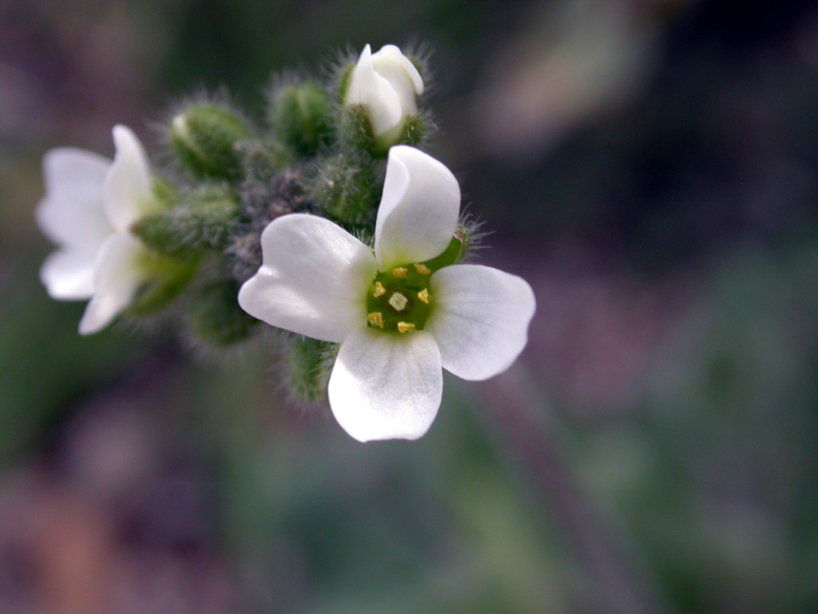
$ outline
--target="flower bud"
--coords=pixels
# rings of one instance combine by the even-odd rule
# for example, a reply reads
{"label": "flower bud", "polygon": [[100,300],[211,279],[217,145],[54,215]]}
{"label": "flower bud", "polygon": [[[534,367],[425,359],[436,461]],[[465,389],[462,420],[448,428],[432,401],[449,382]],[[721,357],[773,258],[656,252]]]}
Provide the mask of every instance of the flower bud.
{"label": "flower bud", "polygon": [[169,128],[168,139],[172,151],[186,169],[199,178],[214,178],[232,180],[240,178],[242,174],[242,157],[238,143],[251,137],[251,132],[243,120],[232,110],[222,105],[211,102],[193,104],[174,118]]}
{"label": "flower bud", "polygon": [[369,165],[356,165],[349,160],[348,156],[340,155],[327,159],[322,165],[311,183],[312,195],[316,203],[332,217],[344,223],[353,224],[364,224],[372,218],[377,204],[376,195],[376,183],[374,175]]}
{"label": "flower bud", "polygon": [[396,46],[387,45],[373,55],[368,44],[364,49],[357,63],[348,76],[342,90],[343,105],[348,109],[359,107],[364,109],[369,128],[380,148],[387,150],[391,146],[400,142],[407,119],[418,116],[417,98],[424,90],[422,77],[414,65]]}
{"label": "flower bud", "polygon": [[283,87],[274,92],[270,102],[269,121],[279,138],[301,155],[313,155],[327,138],[330,132],[331,106],[329,97],[323,88],[314,83],[307,82]]}
{"label": "flower bud", "polygon": [[132,225],[131,230],[146,246],[162,254],[176,258],[187,259],[198,257],[203,250],[224,250],[228,241],[229,232],[235,224],[239,212],[238,197],[226,187],[218,185],[206,185],[178,197],[179,201],[174,207],[164,212],[143,217]]}

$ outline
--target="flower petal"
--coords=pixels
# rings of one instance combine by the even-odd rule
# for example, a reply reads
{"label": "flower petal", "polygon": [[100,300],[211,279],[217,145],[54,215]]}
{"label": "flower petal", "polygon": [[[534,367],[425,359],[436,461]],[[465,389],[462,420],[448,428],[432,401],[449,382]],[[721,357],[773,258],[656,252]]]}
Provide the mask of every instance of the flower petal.
{"label": "flower petal", "polygon": [[113,165],[105,180],[104,193],[105,212],[112,226],[119,231],[127,231],[132,223],[144,216],[162,210],[152,193],[152,180],[148,160],[144,149],[135,134],[126,126],[118,125],[113,128],[113,136],[116,148],[116,153]]}
{"label": "flower petal", "polygon": [[71,148],[51,149],[43,158],[43,171],[47,194],[40,202],[35,213],[38,226],[52,241],[62,246],[68,246],[95,254],[101,244],[113,230],[105,215],[103,204],[103,185],[111,164],[110,160],[87,151]]}
{"label": "flower petal", "polygon": [[417,108],[416,97],[423,92],[423,81],[417,69],[411,61],[395,45],[386,45],[372,56],[371,62],[376,73],[388,80],[398,96],[400,101],[403,116],[417,114]]}
{"label": "flower petal", "polygon": [[502,372],[512,365],[527,343],[527,330],[536,308],[534,294],[528,283],[519,277],[488,267],[476,265],[456,265],[441,269],[433,274],[430,280],[430,288],[435,305],[424,330],[433,334],[440,348],[443,368],[466,380],[484,380]]}
{"label": "flower petal", "polygon": [[354,438],[362,442],[385,439],[417,439],[426,433],[434,419],[440,406],[443,385],[440,353],[432,335],[422,330],[399,335],[361,328],[353,331],[342,344],[329,381],[328,392],[330,406],[339,424]]}
{"label": "flower petal", "polygon": [[96,257],[96,252],[81,251],[70,249],[61,249],[53,252],[47,257],[40,270],[40,278],[52,298],[63,300],[81,300],[91,298],[93,294],[94,265]]}
{"label": "flower petal", "polygon": [[142,266],[142,262],[146,255],[146,249],[140,241],[127,233],[116,233],[105,241],[96,259],[94,282],[94,295],[87,306],[79,326],[80,334],[85,335],[97,332],[105,327],[131,303],[138,288],[146,280],[147,274]]}
{"label": "flower petal", "polygon": [[373,132],[377,137],[398,126],[403,120],[403,111],[400,98],[393,86],[387,79],[377,73],[373,66],[370,46],[366,45],[357,63],[352,72],[345,96],[344,104],[348,106],[358,104],[367,106]]}
{"label": "flower petal", "polygon": [[387,270],[398,265],[428,260],[442,253],[448,246],[456,229],[460,207],[460,190],[456,179],[448,168],[430,156],[410,146],[401,145],[390,148],[382,197],[377,216],[375,234],[375,253],[381,270]]}
{"label": "flower petal", "polygon": [[238,296],[239,304],[247,313],[274,326],[320,340],[342,342],[352,329],[366,325],[366,293],[378,270],[371,249],[340,227],[326,219],[305,214],[291,214],[275,219],[262,233],[263,264],[257,274],[243,285]]}

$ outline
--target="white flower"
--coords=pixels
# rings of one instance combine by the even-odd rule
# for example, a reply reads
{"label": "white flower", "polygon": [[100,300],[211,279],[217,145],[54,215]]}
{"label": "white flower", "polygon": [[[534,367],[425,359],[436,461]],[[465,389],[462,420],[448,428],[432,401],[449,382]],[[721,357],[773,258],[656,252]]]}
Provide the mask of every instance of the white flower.
{"label": "white flower", "polygon": [[352,71],[347,88],[344,102],[346,106],[365,105],[374,135],[385,145],[391,145],[399,139],[407,117],[418,115],[416,97],[423,93],[424,85],[420,74],[412,62],[395,45],[386,45],[373,55],[369,45],[366,45],[356,65]]}
{"label": "white flower", "polygon": [[482,265],[453,265],[431,272],[424,264],[447,250],[457,226],[461,195],[456,179],[442,163],[407,145],[390,149],[384,187],[376,223],[374,251],[346,231],[326,219],[305,214],[292,214],[275,219],[262,233],[263,264],[258,273],[241,287],[238,300],[244,310],[269,324],[313,338],[342,344],[329,380],[329,402],[336,419],[349,434],[360,441],[395,438],[416,439],[425,434],[437,414],[442,394],[442,368],[466,380],[484,380],[509,368],[527,343],[527,327],[535,311],[534,294],[523,279]]}
{"label": "white flower", "polygon": [[43,160],[46,194],[36,209],[36,219],[41,229],[59,248],[47,258],[41,269],[40,276],[51,297],[66,300],[91,299],[80,322],[79,333],[88,334],[101,330],[130,304],[138,288],[151,275],[145,266],[150,253],[130,231],[131,224],[142,216],[158,211],[161,207],[153,196],[151,175],[146,155],[140,142],[130,129],[118,124],[112,131],[117,153],[113,162],[87,151],[70,148],[61,148],[48,151]]}

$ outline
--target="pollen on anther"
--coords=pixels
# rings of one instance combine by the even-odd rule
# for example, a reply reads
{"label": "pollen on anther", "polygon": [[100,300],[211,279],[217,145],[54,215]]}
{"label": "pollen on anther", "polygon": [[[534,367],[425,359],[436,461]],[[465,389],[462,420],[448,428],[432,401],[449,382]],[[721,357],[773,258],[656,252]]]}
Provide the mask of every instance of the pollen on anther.
{"label": "pollen on anther", "polygon": [[374,312],[367,315],[367,319],[368,323],[374,326],[384,329],[383,316],[381,312]]}
{"label": "pollen on anther", "polygon": [[422,264],[416,263],[413,265],[419,274],[426,275],[430,275],[432,272],[429,268]]}
{"label": "pollen on anther", "polygon": [[386,290],[380,281],[376,281],[378,282],[375,282],[375,289],[373,293],[373,295],[376,299],[386,293]]}
{"label": "pollen on anther", "polygon": [[415,324],[403,322],[398,322],[397,327],[400,333],[405,333],[415,328]]}
{"label": "pollen on anther", "polygon": [[402,278],[405,277],[408,272],[407,268],[402,267],[398,267],[398,268],[393,269],[392,273],[394,277],[398,278]]}
{"label": "pollen on anther", "polygon": [[429,304],[429,294],[428,289],[425,288],[419,292],[417,296],[419,300],[426,304]]}

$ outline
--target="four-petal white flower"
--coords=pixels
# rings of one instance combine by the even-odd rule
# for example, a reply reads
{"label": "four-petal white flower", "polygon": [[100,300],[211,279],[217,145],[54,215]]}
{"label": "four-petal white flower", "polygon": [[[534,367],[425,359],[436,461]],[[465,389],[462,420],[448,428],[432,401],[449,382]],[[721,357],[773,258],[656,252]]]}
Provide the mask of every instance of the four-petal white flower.
{"label": "four-petal white flower", "polygon": [[424,87],[421,75],[411,61],[395,45],[386,45],[373,55],[370,46],[366,45],[350,76],[344,98],[345,106],[362,105],[366,108],[374,136],[385,146],[393,145],[400,138],[406,118],[418,114],[416,97],[423,93]]}
{"label": "four-petal white flower", "polygon": [[80,334],[91,334],[105,327],[131,303],[139,286],[151,276],[146,264],[149,259],[148,249],[130,232],[130,226],[141,217],[159,211],[161,206],[153,195],[151,174],[146,154],[138,139],[130,129],[117,124],[112,131],[117,153],[113,162],[87,151],[71,148],[60,148],[49,151],[43,161],[46,194],[36,209],[36,219],[41,229],[59,248],[47,258],[41,269],[41,279],[52,297],[65,300],[91,299],[79,326]]}
{"label": "four-petal white flower", "polygon": [[442,367],[465,380],[484,380],[509,368],[527,343],[527,328],[536,308],[532,288],[521,278],[485,266],[451,265],[432,272],[425,264],[448,248],[459,221],[460,191],[456,179],[442,163],[409,146],[390,148],[383,194],[376,221],[374,251],[339,226],[323,218],[304,214],[285,215],[269,224],[262,235],[263,264],[258,273],[241,287],[238,301],[245,311],[269,324],[313,338],[341,344],[328,386],[329,403],[337,421],[351,436],[360,441],[396,438],[415,439],[425,434],[436,416],[442,397]]}

